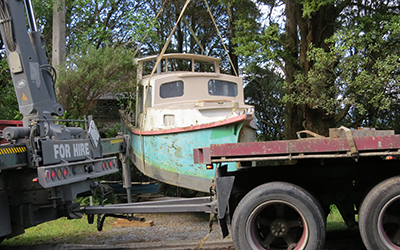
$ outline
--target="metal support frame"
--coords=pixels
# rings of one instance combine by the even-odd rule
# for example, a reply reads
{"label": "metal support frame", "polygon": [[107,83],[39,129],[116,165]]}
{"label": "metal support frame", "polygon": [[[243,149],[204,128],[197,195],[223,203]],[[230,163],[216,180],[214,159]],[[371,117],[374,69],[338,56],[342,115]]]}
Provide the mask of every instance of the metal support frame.
{"label": "metal support frame", "polygon": [[[133,214],[154,213],[172,213],[195,212],[211,213],[218,214],[218,218],[223,235],[225,238],[229,233],[226,217],[229,200],[235,177],[233,176],[219,176],[226,171],[226,167],[222,166],[218,171],[218,176],[215,181],[216,183],[217,199],[215,200],[211,197],[183,198],[178,198],[173,200],[169,200],[148,202],[142,202],[122,204],[101,206],[89,206],[77,208],[73,213],[84,213],[88,215],[89,223],[93,222],[94,215],[98,215],[97,227],[99,231],[101,231],[106,217],[114,217],[138,220]],[[116,215],[118,214],[128,214],[128,216]]]}
{"label": "metal support frame", "polygon": [[100,206],[89,206],[81,208],[79,211],[89,215],[94,214],[129,214],[152,213],[162,213],[185,212],[204,212],[208,213],[215,212],[217,205],[217,201],[212,201],[212,197],[200,197],[196,198],[184,198],[180,199],[163,201],[145,202],[132,203],[128,204],[123,204]]}
{"label": "metal support frame", "polygon": [[125,145],[121,148],[120,152],[119,157],[122,163],[122,170],[123,186],[126,190],[127,194],[127,201],[128,203],[132,203],[131,187],[132,187],[131,178],[130,166],[129,161],[129,151],[130,139],[130,135],[124,135],[124,139]]}

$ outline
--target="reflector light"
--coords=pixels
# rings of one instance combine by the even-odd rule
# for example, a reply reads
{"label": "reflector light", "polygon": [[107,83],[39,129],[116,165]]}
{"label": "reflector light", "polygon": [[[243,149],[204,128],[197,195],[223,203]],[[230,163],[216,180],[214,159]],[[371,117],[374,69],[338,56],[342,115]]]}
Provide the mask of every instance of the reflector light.
{"label": "reflector light", "polygon": [[117,163],[115,159],[113,161],[114,167],[117,167]]}
{"label": "reflector light", "polygon": [[213,165],[211,164],[207,164],[206,167],[207,170],[212,170],[213,169]]}
{"label": "reflector light", "polygon": [[63,170],[63,177],[66,178],[67,178],[68,174],[68,170],[69,169],[65,168]]}
{"label": "reflector light", "polygon": [[50,173],[50,171],[47,171],[45,172],[46,180],[49,180],[51,178]]}
{"label": "reflector light", "polygon": [[392,156],[386,156],[386,158],[384,159],[389,160],[393,160],[395,158]]}
{"label": "reflector light", "polygon": [[34,183],[38,182],[38,178],[34,178],[33,180],[32,178],[32,182],[36,182]]}
{"label": "reflector light", "polygon": [[57,172],[57,177],[60,181],[61,177],[62,179],[63,173],[61,169],[58,169]]}
{"label": "reflector light", "polygon": [[55,170],[51,170],[51,179],[54,181],[56,178],[56,174]]}

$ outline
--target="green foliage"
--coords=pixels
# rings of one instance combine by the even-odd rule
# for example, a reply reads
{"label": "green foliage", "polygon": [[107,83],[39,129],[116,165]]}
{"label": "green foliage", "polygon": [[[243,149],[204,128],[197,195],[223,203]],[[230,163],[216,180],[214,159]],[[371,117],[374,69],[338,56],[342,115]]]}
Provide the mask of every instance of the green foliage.
{"label": "green foliage", "polygon": [[106,94],[134,92],[134,87],[136,72],[135,66],[133,63],[133,52],[119,47],[107,47],[97,49],[90,45],[84,45],[79,50],[75,50],[71,53],[65,66],[61,67],[58,72],[59,78],[57,87],[59,91],[59,101],[67,111],[68,118],[73,118],[82,117],[90,113],[96,105],[97,101]]}
{"label": "green foliage", "polygon": [[51,55],[52,49],[52,23],[53,9],[53,5],[55,2],[59,2],[61,0],[48,0],[44,1],[40,0],[33,0],[32,3],[34,8],[37,25],[42,34],[43,34],[45,43],[46,43],[46,50],[49,55]]}
{"label": "green foliage", "polygon": [[347,230],[348,229],[336,205],[331,205],[330,208],[330,212],[327,217],[327,229],[328,231],[332,231]]}
{"label": "green foliage", "polygon": [[[354,105],[355,119],[353,122],[358,126],[364,125],[359,118],[377,115],[383,110],[389,110],[393,108],[393,105],[398,103],[400,83],[400,76],[399,72],[400,64],[400,50],[398,46],[400,34],[400,17],[396,14],[391,14],[382,15],[376,12],[370,16],[361,17],[356,20],[356,24],[350,29],[343,29],[337,32],[332,39],[338,46],[334,47],[332,52],[343,58],[338,65],[338,74],[337,83],[343,91],[343,95],[348,101]],[[369,124],[374,126],[376,123]]]}
{"label": "green foliage", "polygon": [[122,124],[118,123],[116,124],[110,129],[105,132],[106,138],[111,138],[116,137],[121,130],[121,125]]}
{"label": "green foliage", "polygon": [[236,20],[234,21],[235,29],[235,37],[233,37],[232,42],[236,45],[235,50],[236,55],[242,55],[246,57],[252,56],[258,52],[261,45],[262,39],[260,39],[260,33],[261,25],[259,21],[261,14],[260,10],[257,7],[252,1],[242,1],[239,3],[238,1],[234,1],[233,6],[237,6],[235,16],[236,14]]}
{"label": "green foliage", "polygon": [[96,189],[96,193],[91,198],[88,196],[82,197],[78,197],[75,201],[75,202],[79,202],[82,206],[87,206],[91,205],[90,203],[90,199],[92,199],[93,205],[109,205],[119,203],[117,196],[113,193],[113,189],[107,185],[101,184],[104,193],[104,197],[103,198],[99,187]]}
{"label": "green foliage", "polygon": [[257,126],[258,127],[257,138],[258,141],[276,140],[283,139],[283,131],[284,119],[283,121],[284,106],[281,100],[284,94],[283,84],[284,80],[279,74],[270,69],[269,65],[260,66],[256,63],[252,63],[245,70],[247,75],[245,78],[246,85],[244,91],[245,99],[246,103],[254,106]]}
{"label": "green foliage", "polygon": [[396,15],[385,15],[375,14],[370,17],[361,17],[356,20],[357,24],[348,29],[338,30],[333,37],[328,40],[333,45],[328,53],[322,49],[311,46],[306,58],[313,63],[313,67],[309,70],[307,75],[299,71],[296,75],[294,82],[285,86],[295,91],[285,95],[284,101],[288,103],[305,104],[312,108],[323,109],[327,115],[334,114],[340,109],[348,105],[352,106],[350,117],[346,120],[344,125],[351,126],[371,126],[384,128],[382,123],[384,116],[380,120],[377,116],[384,113],[383,110],[390,110],[398,102],[400,82],[399,69],[400,65],[398,43],[400,32],[400,18]]}
{"label": "green foliage", "polygon": [[[71,28],[70,40],[69,45],[73,48],[79,47],[81,44],[85,44],[87,40],[97,48],[103,43],[107,45],[113,44],[114,33],[115,31],[111,25],[118,26],[121,28],[127,25],[130,29],[132,25],[127,16],[123,16],[117,11],[119,7],[124,10],[123,13],[129,9],[124,8],[125,3],[132,3],[132,1],[106,1],[78,0],[68,6],[71,14],[70,17],[70,23],[74,24]],[[117,19],[124,17],[126,24],[119,26],[122,22]],[[131,11],[130,14],[134,14]],[[112,25],[111,22],[115,22]]]}
{"label": "green foliage", "polygon": [[[113,0],[109,1],[91,0],[81,0],[77,1],[65,1],[66,8],[65,12],[66,26],[66,48],[67,52],[78,49],[84,44],[88,43],[93,45],[97,48],[106,46],[121,45],[128,47],[137,46],[137,42],[143,37],[145,32],[154,20],[154,14],[149,9],[147,4],[140,1],[125,1]],[[47,51],[51,56],[52,40],[52,17],[54,4],[61,5],[62,0],[51,0],[47,1],[33,0],[38,26],[41,29],[47,44]],[[150,33],[151,39],[157,39],[156,34]]]}
{"label": "green foliage", "polygon": [[21,115],[18,108],[18,104],[13,85],[8,65],[7,59],[3,58],[5,59],[0,60],[0,109],[1,115],[0,120],[21,120]]}
{"label": "green foliage", "polygon": [[[266,64],[271,61],[282,70],[286,77],[285,90],[283,101],[291,110],[287,110],[288,119],[293,114],[304,112],[299,117],[293,116],[286,129],[294,126],[301,129],[306,124],[316,124],[320,121],[329,125],[364,126],[371,126],[379,128],[398,128],[391,119],[397,119],[399,110],[398,106],[399,92],[399,66],[400,50],[398,49],[400,20],[398,13],[400,9],[399,3],[374,1],[302,0],[290,6],[291,10],[286,9],[284,13],[287,19],[282,22],[279,16],[269,17],[267,27],[259,33],[242,34],[234,40],[239,47],[236,51],[242,55],[247,57],[247,61],[262,61]],[[278,5],[278,1],[260,1],[272,7]],[[291,34],[288,33],[288,14],[292,15],[289,23]],[[318,119],[306,121],[307,117],[313,117]]]}
{"label": "green foliage", "polygon": [[283,99],[284,103],[305,104],[313,109],[320,109],[324,110],[326,114],[334,114],[338,108],[346,104],[339,94],[340,90],[339,86],[335,85],[335,78],[332,76],[335,75],[336,66],[338,59],[336,53],[326,52],[321,48],[316,48],[311,44],[310,49],[308,52],[308,60],[314,62],[313,67],[309,70],[307,75],[300,71],[295,75],[295,81],[291,83],[285,82],[285,89],[292,89],[292,91],[286,93]]}
{"label": "green foliage", "polygon": [[303,5],[303,17],[313,18],[312,17],[312,13],[314,13],[318,11],[322,6],[331,5],[335,3],[335,0],[302,0],[298,1]]}

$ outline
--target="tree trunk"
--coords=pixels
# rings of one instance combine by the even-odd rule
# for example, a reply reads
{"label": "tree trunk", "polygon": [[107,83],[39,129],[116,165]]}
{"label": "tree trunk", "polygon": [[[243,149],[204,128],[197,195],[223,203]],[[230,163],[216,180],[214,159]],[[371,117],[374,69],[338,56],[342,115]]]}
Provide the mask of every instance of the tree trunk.
{"label": "tree trunk", "polygon": [[55,66],[62,64],[65,58],[66,35],[65,32],[66,28],[65,19],[65,0],[54,1],[53,12],[53,32],[52,37],[53,35],[52,42],[52,65]]}
{"label": "tree trunk", "polygon": [[232,40],[235,35],[234,26],[233,21],[234,23],[234,14],[232,6],[229,4],[227,5],[228,23],[228,37],[229,43],[228,48],[229,52],[229,56],[232,62],[231,67],[231,74],[234,75],[235,75],[235,71],[238,75],[238,58],[236,54],[234,52],[234,46]]}
{"label": "tree trunk", "polygon": [[[334,6],[328,5],[320,7],[320,9],[312,14],[311,18],[303,17],[302,12],[303,6],[296,1],[290,0],[285,0],[286,8],[286,25],[285,50],[288,55],[284,58],[285,66],[286,81],[288,84],[287,92],[291,95],[295,89],[291,84],[295,82],[296,74],[302,74],[307,76],[309,71],[313,66],[313,62],[308,60],[307,53],[311,44],[328,52],[330,44],[326,43],[325,40],[334,34],[334,24],[338,13]],[[334,115],[327,115],[325,111],[321,108],[312,108],[305,104],[287,103],[285,108],[286,112],[285,117],[285,138],[288,139],[296,138],[296,132],[300,130],[310,130],[316,133],[327,136],[329,133],[329,128],[335,126],[336,119]],[[329,88],[328,84],[326,87]]]}
{"label": "tree trunk", "polygon": [[[299,42],[297,34],[296,7],[297,8],[295,1],[289,0],[285,0],[286,8],[286,34],[284,48],[288,56],[284,58],[285,64],[286,81],[289,85],[287,90],[290,94],[295,90],[289,86],[295,81],[295,76],[296,72],[300,70],[298,64],[296,63],[298,55],[298,47]],[[304,106],[292,103],[287,103],[285,107],[285,131],[284,135],[286,139],[291,139],[296,138],[296,132],[302,130],[302,122],[304,118]]]}

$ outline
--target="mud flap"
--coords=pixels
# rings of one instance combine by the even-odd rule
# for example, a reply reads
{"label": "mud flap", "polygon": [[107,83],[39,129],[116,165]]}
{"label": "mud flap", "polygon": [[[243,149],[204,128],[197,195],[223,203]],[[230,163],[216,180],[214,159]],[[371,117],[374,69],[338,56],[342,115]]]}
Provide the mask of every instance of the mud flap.
{"label": "mud flap", "polygon": [[233,185],[235,178],[234,176],[226,176],[222,177],[217,177],[215,181],[216,185],[217,196],[218,214],[218,218],[221,230],[224,238],[229,235],[229,231],[227,225],[226,217],[226,213],[230,196]]}
{"label": "mud flap", "polygon": [[0,192],[0,218],[3,218],[1,219],[0,228],[0,237],[10,234],[12,232],[11,227],[11,221],[10,217],[9,210],[8,196],[6,192]]}

